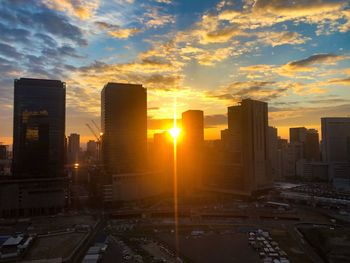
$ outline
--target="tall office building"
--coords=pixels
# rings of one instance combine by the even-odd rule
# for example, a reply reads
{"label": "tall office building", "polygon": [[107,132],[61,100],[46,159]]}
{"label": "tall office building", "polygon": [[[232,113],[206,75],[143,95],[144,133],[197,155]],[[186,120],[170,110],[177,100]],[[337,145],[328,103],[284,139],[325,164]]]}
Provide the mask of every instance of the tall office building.
{"label": "tall office building", "polygon": [[337,118],[321,118],[322,140],[322,160],[326,162],[350,162],[350,117],[339,117]]}
{"label": "tall office building", "polygon": [[301,159],[304,159],[305,153],[304,155],[305,148],[304,146],[306,137],[307,129],[304,127],[293,127],[295,128],[290,128],[290,141],[291,147],[295,148],[294,149],[295,157],[294,163]]}
{"label": "tall office building", "polygon": [[80,147],[80,135],[78,134],[73,133],[68,136],[68,152],[67,157],[68,155],[68,163],[71,164],[79,163]]}
{"label": "tall office building", "polygon": [[8,158],[7,153],[7,147],[6,145],[2,145],[0,142],[0,160],[6,160]]}
{"label": "tall office building", "polygon": [[87,143],[87,149],[86,151],[88,156],[92,157],[97,158],[98,154],[98,147],[97,142],[93,140],[89,140]]}
{"label": "tall office building", "polygon": [[329,176],[332,180],[334,186],[339,189],[344,189],[348,191],[350,190],[350,117],[338,117],[336,118],[321,118],[322,140],[322,160],[329,164]]}
{"label": "tall office building", "polygon": [[5,179],[0,181],[0,215],[7,217],[29,216],[44,215],[61,212],[69,202],[67,178],[64,173],[65,143],[65,83],[58,80],[50,80],[21,78],[14,81],[14,115],[13,144],[13,170],[14,178],[10,179]]}
{"label": "tall office building", "polygon": [[299,143],[305,142],[307,130],[305,127],[292,127],[294,128],[290,128],[290,143],[294,143],[298,142]]}
{"label": "tall office building", "polygon": [[107,83],[104,87],[101,94],[101,118],[103,135],[102,142],[102,157],[106,171],[112,174],[135,172],[143,171],[146,165],[147,147],[147,96],[146,89],[141,86],[143,85],[113,83]]}
{"label": "tall office building", "polygon": [[16,177],[32,178],[35,177],[52,177],[63,176],[64,168],[65,112],[65,83],[58,80],[49,80],[23,78],[14,80],[14,109],[13,148],[13,172]]}
{"label": "tall office building", "polygon": [[318,131],[314,129],[307,129],[304,127],[297,127],[295,128],[290,128],[290,142],[296,150],[296,161],[301,160],[299,159],[304,159],[308,161],[319,161],[320,159],[320,151],[319,138]]}
{"label": "tall office building", "polygon": [[249,99],[245,99],[237,106],[228,107],[228,127],[230,139],[230,146],[231,150],[230,154],[232,163],[235,167],[232,177],[239,177],[235,181],[240,182],[242,188],[240,190],[245,193],[250,194],[257,191],[266,189],[271,187],[272,181],[271,173],[269,172],[268,161],[269,157],[268,156],[268,105],[264,102]]}
{"label": "tall office building", "polygon": [[320,150],[319,135],[317,130],[315,129],[308,129],[306,133],[305,142],[305,150],[304,148],[305,159],[309,161],[320,161]]}
{"label": "tall office building", "polygon": [[201,179],[203,167],[203,155],[204,133],[204,116],[203,111],[199,110],[189,110],[182,113],[182,132],[183,134],[181,148],[181,156],[180,160],[181,164],[181,179],[182,187],[189,195],[195,189],[193,188],[198,188],[201,184]]}
{"label": "tall office building", "polygon": [[269,164],[272,178],[275,179],[279,178],[278,177],[278,133],[277,128],[268,126],[268,146]]}

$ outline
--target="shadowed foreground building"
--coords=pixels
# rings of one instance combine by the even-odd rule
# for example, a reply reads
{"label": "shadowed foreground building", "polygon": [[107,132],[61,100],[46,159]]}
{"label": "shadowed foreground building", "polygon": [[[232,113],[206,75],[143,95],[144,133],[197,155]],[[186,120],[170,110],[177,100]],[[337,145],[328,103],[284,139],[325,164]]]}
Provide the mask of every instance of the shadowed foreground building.
{"label": "shadowed foreground building", "polygon": [[350,190],[350,117],[334,117],[332,118],[321,118],[322,140],[322,160],[329,164],[330,177],[336,187],[340,189],[345,189]]}
{"label": "shadowed foreground building", "polygon": [[244,99],[239,105],[228,107],[228,129],[223,134],[223,150],[222,157],[216,160],[209,172],[210,174],[208,184],[211,189],[222,193],[244,195],[249,196],[255,193],[271,188],[272,184],[272,177],[270,172],[268,148],[268,110],[267,103],[248,99]]}
{"label": "shadowed foreground building", "polygon": [[103,136],[102,145],[102,155],[103,163],[107,172],[113,174],[136,172],[145,171],[147,151],[147,98],[146,89],[141,85],[114,83],[109,83],[104,86],[101,95],[101,120]]}
{"label": "shadowed foreground building", "polygon": [[13,140],[13,176],[0,179],[0,207],[2,216],[28,216],[54,213],[62,210],[65,205],[67,192],[67,182],[64,176],[64,166],[65,116],[65,83],[58,80],[49,80],[21,78],[14,81],[14,119]]}
{"label": "shadowed foreground building", "polygon": [[102,159],[107,178],[105,182],[102,186],[102,194],[104,202],[121,202],[135,200],[157,195],[158,191],[154,182],[159,182],[159,173],[147,172],[147,95],[146,90],[142,85],[113,83],[107,83],[104,87],[101,94],[101,117],[103,137],[102,140]]}
{"label": "shadowed foreground building", "polygon": [[204,116],[203,111],[199,110],[189,110],[182,113],[182,142],[180,146],[180,155],[179,159],[180,165],[180,178],[179,176],[180,191],[183,190],[188,194],[191,194],[195,188],[201,187],[201,179],[203,168],[203,157],[204,135]]}
{"label": "shadowed foreground building", "polygon": [[73,133],[68,136],[68,139],[67,154],[68,164],[72,164],[79,163],[80,149],[80,135],[78,134]]}
{"label": "shadowed foreground building", "polygon": [[23,178],[44,177],[52,177],[63,176],[64,166],[65,110],[65,83],[58,80],[48,80],[21,78],[14,81],[14,103],[13,154],[13,168],[14,176]]}

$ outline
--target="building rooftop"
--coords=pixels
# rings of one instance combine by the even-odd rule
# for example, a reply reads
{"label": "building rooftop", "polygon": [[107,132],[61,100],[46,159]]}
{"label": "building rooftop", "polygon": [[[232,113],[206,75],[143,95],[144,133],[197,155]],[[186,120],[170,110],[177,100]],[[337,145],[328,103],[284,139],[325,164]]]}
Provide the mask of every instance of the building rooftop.
{"label": "building rooftop", "polygon": [[2,246],[15,246],[19,244],[20,244],[23,239],[23,237],[22,236],[19,236],[15,237],[10,237],[4,242]]}

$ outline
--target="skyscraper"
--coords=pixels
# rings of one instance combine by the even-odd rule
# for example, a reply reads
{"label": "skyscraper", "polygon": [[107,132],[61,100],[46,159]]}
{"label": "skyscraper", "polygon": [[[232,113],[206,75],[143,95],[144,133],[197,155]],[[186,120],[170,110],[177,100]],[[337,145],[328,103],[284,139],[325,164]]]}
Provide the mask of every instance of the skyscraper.
{"label": "skyscraper", "polygon": [[268,143],[269,163],[270,167],[271,175],[273,179],[277,179],[278,175],[278,133],[277,128],[268,126]]}
{"label": "skyscraper", "polygon": [[308,129],[306,133],[305,142],[305,150],[304,148],[305,159],[309,161],[319,161],[320,159],[320,150],[319,135],[317,130],[315,129]]}
{"label": "skyscraper", "polygon": [[241,181],[243,187],[242,192],[251,193],[271,187],[272,179],[268,167],[268,146],[267,142],[268,134],[268,108],[267,103],[249,99],[245,99],[237,106],[228,107],[228,128],[230,136],[230,147],[232,150],[232,161],[236,166],[236,173],[232,176],[239,176],[239,181]]}
{"label": "skyscraper", "polygon": [[293,146],[295,154],[295,158],[294,163],[299,160],[305,158],[305,153],[304,155],[305,148],[304,146],[306,137],[307,129],[304,127],[292,127],[294,128],[290,128],[290,143],[292,148]]}
{"label": "skyscraper", "polygon": [[307,130],[305,127],[292,127],[294,128],[290,128],[290,143],[296,143],[296,142],[300,143],[305,142],[305,141]]}
{"label": "skyscraper", "polygon": [[22,78],[14,80],[14,98],[13,159],[13,171],[15,176],[28,178],[37,177],[52,177],[63,176],[64,168],[65,109],[65,83],[58,80],[51,80]]}
{"label": "skyscraper", "polygon": [[78,134],[73,133],[68,136],[68,163],[70,164],[79,163],[80,145],[80,135]]}
{"label": "skyscraper", "polygon": [[308,161],[319,161],[320,157],[319,140],[318,131],[314,129],[307,129],[304,127],[297,127],[293,128],[290,128],[290,142],[296,150],[296,161],[301,160],[299,159],[304,159]]}
{"label": "skyscraper", "polygon": [[182,113],[182,126],[183,136],[181,148],[181,178],[180,182],[187,193],[191,193],[194,188],[198,188],[201,184],[201,179],[203,167],[203,157],[204,131],[204,118],[203,111],[199,110],[189,110]]}
{"label": "skyscraper", "polygon": [[146,89],[141,85],[114,83],[107,83],[104,87],[101,94],[101,118],[103,135],[102,142],[102,157],[106,171],[112,174],[144,171],[147,162],[146,158],[147,148],[147,96]]}
{"label": "skyscraper", "polygon": [[326,162],[350,162],[350,117],[339,117],[337,118],[321,118],[322,140],[322,160]]}
{"label": "skyscraper", "polygon": [[97,142],[93,140],[89,140],[87,143],[87,149],[86,151],[88,156],[92,157],[97,158],[98,153],[98,149]]}

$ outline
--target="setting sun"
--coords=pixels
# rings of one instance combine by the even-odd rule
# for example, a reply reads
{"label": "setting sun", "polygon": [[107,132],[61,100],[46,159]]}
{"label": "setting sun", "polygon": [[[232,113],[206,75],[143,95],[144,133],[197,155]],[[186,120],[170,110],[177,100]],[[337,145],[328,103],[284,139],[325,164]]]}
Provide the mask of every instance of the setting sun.
{"label": "setting sun", "polygon": [[169,132],[173,139],[177,139],[179,136],[181,132],[181,129],[177,127],[173,127],[173,128],[169,130]]}

